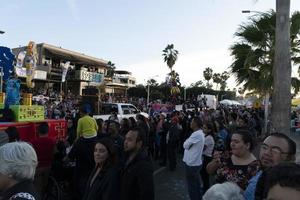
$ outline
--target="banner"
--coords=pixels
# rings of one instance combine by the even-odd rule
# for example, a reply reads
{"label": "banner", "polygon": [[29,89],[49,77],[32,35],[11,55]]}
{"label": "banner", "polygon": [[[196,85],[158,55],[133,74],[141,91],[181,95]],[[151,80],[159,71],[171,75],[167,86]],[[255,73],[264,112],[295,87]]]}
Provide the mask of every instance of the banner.
{"label": "banner", "polygon": [[62,75],[62,82],[65,82],[67,73],[69,69],[70,63],[70,61],[65,62],[67,63],[61,64],[63,70]]}

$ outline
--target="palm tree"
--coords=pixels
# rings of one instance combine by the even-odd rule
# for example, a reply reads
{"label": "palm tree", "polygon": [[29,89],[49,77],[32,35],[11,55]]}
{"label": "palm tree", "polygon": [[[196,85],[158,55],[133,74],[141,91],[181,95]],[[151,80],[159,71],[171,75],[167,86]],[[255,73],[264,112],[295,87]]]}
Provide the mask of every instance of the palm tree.
{"label": "palm tree", "polygon": [[170,73],[168,74],[170,78],[171,88],[171,95],[172,93],[174,100],[176,94],[180,93],[180,90],[178,86],[182,85],[180,83],[179,74],[173,70],[173,67],[178,57],[178,51],[174,49],[174,45],[172,44],[170,44],[163,50],[164,62],[166,62],[170,70]]}
{"label": "palm tree", "polygon": [[[291,57],[295,51],[295,47],[298,51],[296,52],[299,53],[299,42],[300,18],[293,15],[291,19],[291,25],[290,22],[290,0],[280,1],[282,0],[276,0],[276,23],[275,46],[275,59],[273,71],[274,77],[273,89],[274,88],[273,94],[272,111],[271,120],[271,124],[276,131],[286,133],[290,133],[290,124],[291,102]],[[297,22],[296,27],[294,23],[294,22]],[[299,21],[294,21],[295,19]],[[292,83],[296,81],[294,80]]]}
{"label": "palm tree", "polygon": [[220,89],[220,90],[224,91],[226,89],[227,85],[227,81],[230,76],[228,72],[226,71],[222,72],[222,73],[220,77],[221,79],[220,86],[221,84]]}
{"label": "palm tree", "polygon": [[207,86],[209,86],[209,81],[212,79],[213,75],[213,70],[211,68],[207,67],[203,72],[203,76],[204,78],[207,82]]}
{"label": "palm tree", "polygon": [[[242,85],[244,89],[253,90],[258,93],[265,96],[266,99],[265,116],[268,116],[267,110],[269,95],[275,92],[273,85],[273,66],[275,62],[274,56],[275,54],[275,39],[276,17],[276,13],[272,10],[268,12],[251,17],[249,23],[241,25],[235,34],[239,39],[239,41],[230,47],[231,55],[235,58],[231,66],[231,72],[235,75],[237,83]],[[300,17],[299,12],[294,12],[292,18],[291,29],[294,33],[290,40],[293,48],[291,50],[292,59],[295,65],[299,63],[299,37]],[[293,87],[296,92],[299,90],[299,79],[293,77],[292,81],[288,81]]]}
{"label": "palm tree", "polygon": [[221,74],[219,73],[214,73],[212,78],[214,83],[216,83],[216,91],[218,89],[218,85],[221,83],[222,79],[221,78]]}
{"label": "palm tree", "polygon": [[110,61],[108,61],[107,64],[107,69],[108,67],[106,77],[111,78],[114,76],[116,66],[115,68],[115,64]]}
{"label": "palm tree", "polygon": [[171,72],[173,67],[173,66],[175,63],[178,57],[178,51],[174,49],[174,45],[172,44],[168,44],[166,48],[163,50],[163,54],[162,54],[164,57],[164,62],[166,62],[170,70]]}

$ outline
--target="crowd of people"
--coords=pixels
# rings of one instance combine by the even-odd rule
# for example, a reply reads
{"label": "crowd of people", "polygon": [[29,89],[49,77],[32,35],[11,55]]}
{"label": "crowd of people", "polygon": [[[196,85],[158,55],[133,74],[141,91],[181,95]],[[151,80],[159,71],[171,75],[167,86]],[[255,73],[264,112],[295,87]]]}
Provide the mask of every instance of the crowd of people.
{"label": "crowd of people", "polygon": [[134,118],[125,118],[120,121],[113,115],[106,121],[99,119],[95,120],[91,115],[92,106],[84,104],[79,109],[75,116],[68,118],[68,136],[65,141],[56,142],[47,136],[48,128],[47,123],[42,123],[39,128],[39,137],[27,143],[19,141],[16,131],[8,130],[0,135],[0,172],[0,199],[38,199],[47,196],[47,188],[49,175],[65,183],[63,190],[66,194],[66,199],[77,199],[90,200],[94,199],[121,200],[155,200],[154,174],[154,162],[172,172],[177,171],[181,157],[184,165],[186,184],[190,200],[207,200],[214,199],[235,200],[244,199],[248,200],[261,199],[275,200],[284,199],[288,195],[290,200],[298,199],[300,195],[300,167],[295,163],[296,149],[296,143],[285,134],[275,132],[263,137],[262,128],[263,112],[259,109],[233,108],[221,107],[216,110],[211,110],[203,108],[162,113],[147,118],[139,114]]}

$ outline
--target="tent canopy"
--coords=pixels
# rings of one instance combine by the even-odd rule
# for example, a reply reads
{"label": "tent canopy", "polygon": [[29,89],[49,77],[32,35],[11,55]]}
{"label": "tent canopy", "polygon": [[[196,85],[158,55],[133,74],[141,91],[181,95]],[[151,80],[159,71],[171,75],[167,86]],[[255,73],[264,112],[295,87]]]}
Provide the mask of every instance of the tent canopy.
{"label": "tent canopy", "polygon": [[219,102],[219,103],[223,105],[241,105],[238,101],[226,99],[223,100]]}

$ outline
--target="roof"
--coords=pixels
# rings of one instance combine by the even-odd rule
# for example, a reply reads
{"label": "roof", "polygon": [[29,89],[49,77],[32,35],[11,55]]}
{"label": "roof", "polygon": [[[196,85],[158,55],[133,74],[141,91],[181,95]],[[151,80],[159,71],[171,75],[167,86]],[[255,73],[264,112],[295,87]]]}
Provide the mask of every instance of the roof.
{"label": "roof", "polygon": [[127,74],[131,75],[132,73],[128,71],[122,70],[115,70],[115,74]]}
{"label": "roof", "polygon": [[48,44],[44,43],[41,43],[37,45],[40,46],[44,49],[45,49],[51,54],[62,59],[77,63],[86,64],[92,65],[96,67],[107,67],[107,65],[108,61],[90,56],[84,54],[69,50],[63,48]]}

